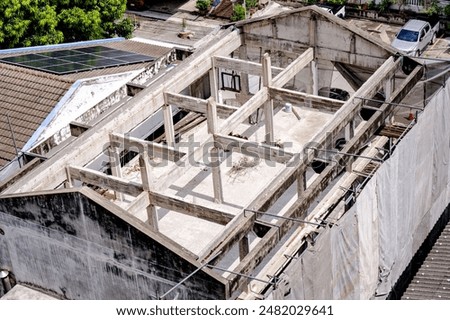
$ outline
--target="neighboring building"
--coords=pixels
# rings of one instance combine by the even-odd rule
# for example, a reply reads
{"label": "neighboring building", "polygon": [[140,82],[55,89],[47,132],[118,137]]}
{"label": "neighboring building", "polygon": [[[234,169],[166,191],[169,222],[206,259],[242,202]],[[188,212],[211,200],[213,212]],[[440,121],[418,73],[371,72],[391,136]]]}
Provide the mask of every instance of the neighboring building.
{"label": "neighboring building", "polygon": [[[443,217],[450,200],[450,137],[450,112],[443,107],[450,103],[450,85],[446,82],[447,68],[424,71],[423,65],[356,27],[314,6],[250,20],[215,31],[186,59],[77,137],[70,140],[35,168],[18,176],[0,191],[0,269],[7,270],[17,284],[25,284],[67,299],[385,299],[394,288],[433,226]],[[322,96],[324,88],[348,90],[341,100]],[[200,116],[193,121],[186,117],[176,123],[173,111],[178,109]],[[158,114],[163,116],[164,129],[156,136],[152,122]]]}
{"label": "neighboring building", "polygon": [[[86,42],[0,51],[0,75],[1,79],[0,90],[2,104],[0,114],[0,176],[2,180],[11,175],[19,165],[23,166],[37,155],[46,156],[49,151],[71,136],[70,123],[80,125],[91,126],[100,116],[117,107],[150,83],[153,78],[176,60],[176,49],[123,39],[112,39]],[[75,56],[79,62],[86,53],[90,57],[89,66],[58,59],[64,54]],[[124,59],[105,60],[99,56],[101,50],[107,50],[109,56],[120,57],[126,55]],[[59,63],[74,69],[58,69],[54,66]],[[88,53],[96,48],[98,53]],[[51,60],[54,56],[58,60]],[[95,59],[99,61],[97,66]]]}

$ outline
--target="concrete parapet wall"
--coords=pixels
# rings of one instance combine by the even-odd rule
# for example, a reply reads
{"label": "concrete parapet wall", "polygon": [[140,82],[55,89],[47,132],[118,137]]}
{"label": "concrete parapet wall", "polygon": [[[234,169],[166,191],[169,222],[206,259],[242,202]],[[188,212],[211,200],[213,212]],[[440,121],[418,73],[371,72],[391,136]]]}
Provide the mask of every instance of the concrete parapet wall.
{"label": "concrete parapet wall", "polygon": [[[68,299],[155,299],[161,296],[196,269],[194,257],[187,256],[182,250],[169,240],[157,234],[152,234],[147,227],[122,211],[114,213],[86,195],[93,192],[81,190],[80,192],[54,192],[43,195],[26,195],[0,199],[0,268],[7,269],[13,273],[17,282],[40,288]],[[199,271],[166,298],[191,299],[225,299],[226,285],[217,277],[205,271]]]}

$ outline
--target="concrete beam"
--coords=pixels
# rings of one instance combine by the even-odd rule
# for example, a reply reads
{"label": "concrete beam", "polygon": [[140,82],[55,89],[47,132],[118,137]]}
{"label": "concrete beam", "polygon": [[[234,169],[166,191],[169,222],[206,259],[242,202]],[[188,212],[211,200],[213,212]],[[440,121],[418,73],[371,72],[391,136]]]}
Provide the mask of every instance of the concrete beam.
{"label": "concrete beam", "polygon": [[232,115],[224,121],[220,127],[220,132],[227,135],[235,129],[238,125],[244,121],[261,106],[265,102],[269,99],[268,89],[264,87],[254,95]]}
{"label": "concrete beam", "polygon": [[149,154],[147,155],[154,157],[175,162],[179,161],[186,154],[179,151],[172,147],[148,141],[133,137],[115,133],[111,133],[110,136],[111,143],[117,147],[126,149],[135,148],[139,150],[139,154],[145,151]]}
{"label": "concrete beam", "polygon": [[103,188],[109,189],[133,196],[135,197],[140,195],[143,192],[143,188],[141,184],[126,180],[122,178],[115,177],[106,175],[106,174],[90,169],[76,166],[68,166],[67,169],[70,174],[70,178],[73,180],[75,179],[88,184]]}
{"label": "concrete beam", "polygon": [[[220,56],[215,56],[214,59],[216,67],[220,68],[229,69],[247,74],[259,76],[263,76],[262,64],[249,61],[232,58]],[[285,69],[277,67],[271,67],[272,73],[276,75],[280,73],[280,72]]]}
{"label": "concrete beam", "polygon": [[150,192],[151,203],[156,206],[187,215],[208,221],[222,225],[228,224],[234,217],[234,215],[226,213],[220,210],[198,204],[190,203],[178,198],[172,196],[164,195],[154,192]]}
{"label": "concrete beam", "polygon": [[[335,136],[358,114],[362,104],[362,100],[354,97],[373,97],[383,86],[383,80],[392,76],[400,67],[401,63],[401,59],[395,60],[391,57],[374,73],[370,79],[366,81],[344,105],[336,112],[334,116],[311,140],[321,145],[326,145],[326,141],[329,136]],[[294,156],[290,165],[286,167],[270,185],[266,187],[260,195],[249,207],[249,209],[264,211],[272,205],[292,184],[300,173],[306,171],[308,164],[314,157],[314,152],[311,149],[304,154],[300,153]],[[272,197],[262,196],[268,194]]]}
{"label": "concrete beam", "polygon": [[[268,92],[268,88],[264,87],[254,95],[232,115],[222,123],[220,130],[221,133],[227,135],[237,127],[241,123],[244,121],[270,98]],[[288,82],[313,59],[313,49],[308,49],[294,61],[272,80],[272,87],[283,87]]]}
{"label": "concrete beam", "polygon": [[299,103],[303,103],[303,106],[320,110],[335,112],[341,108],[344,104],[344,101],[303,93],[287,89],[278,88],[271,87],[269,90],[269,94],[272,99],[280,101],[292,103],[294,105],[298,105]]}
{"label": "concrete beam", "polygon": [[[303,194],[282,216],[286,218],[304,217],[310,205],[316,198],[319,193],[325,189],[331,179],[342,169],[342,165],[349,156],[341,155],[341,161],[332,161],[326,168],[314,181]],[[290,229],[294,223],[292,220],[280,219],[276,224],[277,226],[268,232],[246,257],[234,270],[234,272],[245,274],[256,267],[262,260],[276,245],[278,240],[284,236]],[[393,108],[393,104],[385,103],[381,107],[382,112],[378,112],[362,126],[351,140],[345,146],[342,150],[343,153],[355,153],[367,139],[373,135],[389,115]],[[423,68],[419,65],[405,80],[399,88],[392,94],[389,102],[396,103],[401,101],[422,77],[423,73]],[[234,274],[229,276],[231,290],[235,290],[245,283],[245,280]],[[381,78],[383,79],[378,79],[378,86],[384,85],[383,81],[386,77]]]}
{"label": "concrete beam", "polygon": [[281,88],[286,84],[292,79],[314,59],[314,52],[313,48],[309,48],[304,52],[281,72],[277,76],[272,79],[271,86],[275,87],[279,87]]}
{"label": "concrete beam", "polygon": [[[306,171],[309,159],[313,159],[313,153],[311,149],[306,155],[299,153],[294,156],[284,170],[279,174],[275,180],[271,182],[247,208],[252,210],[265,211],[297,180],[299,175]],[[207,250],[202,258],[205,259],[219,252],[225,253],[238,241],[250,231],[253,224],[248,222],[256,220],[256,214],[248,212],[239,214],[241,226],[235,226],[235,229],[229,229],[227,234],[223,233],[215,239],[218,241]],[[362,103],[359,99],[349,99],[344,105],[324,127],[321,131],[314,136],[310,141],[316,141],[320,144],[324,143],[329,133],[334,135],[345,127],[354,117],[358,113]],[[374,74],[353,96],[373,96],[381,88],[383,84],[382,80],[392,75],[400,66],[401,61],[390,58]],[[270,240],[274,241],[274,237]]]}
{"label": "concrete beam", "polygon": [[[357,65],[371,70],[375,70],[384,63],[386,59],[375,55],[366,55],[359,53],[352,53],[348,51],[342,51],[335,49],[329,49],[319,45],[316,48],[315,57],[316,59]],[[290,40],[271,38],[273,37],[254,34],[245,34],[245,44],[251,47],[259,47],[276,51],[282,51],[291,53],[304,51],[306,48],[310,47],[309,40],[304,42],[298,42]]]}
{"label": "concrete beam", "polygon": [[[177,106],[183,109],[203,114],[207,114],[207,108],[208,100],[197,98],[175,93],[169,92],[164,92],[166,103]],[[235,107],[222,104],[217,104],[217,112],[218,116],[222,118],[226,118],[239,109]]]}
{"label": "concrete beam", "polygon": [[77,122],[73,121],[69,124],[70,131],[72,136],[77,137],[91,128],[92,126]]}
{"label": "concrete beam", "polygon": [[139,195],[130,203],[126,209],[127,212],[134,216],[146,209],[150,204],[149,193],[146,191],[144,191]]}
{"label": "concrete beam", "polygon": [[236,151],[245,155],[259,159],[263,159],[280,163],[287,163],[295,155],[280,148],[272,146],[235,137],[227,136],[219,134],[214,134],[214,142],[216,147],[226,150]]}
{"label": "concrete beam", "polygon": [[103,152],[103,146],[109,142],[109,132],[128,132],[157,111],[164,103],[163,91],[179,92],[201,77],[211,69],[211,61],[210,57],[218,54],[227,55],[239,48],[241,44],[241,37],[238,30],[224,29],[211,36],[209,44],[200,48],[176,67],[176,69],[162,76],[151,85],[140,92],[123,106],[107,116],[96,125],[94,130],[88,130],[84,135],[83,139],[69,144],[64,152],[60,152],[46,161],[46,166],[40,166],[5,190],[4,193],[11,193],[24,192],[42,189],[49,190],[58,186],[66,179],[65,168],[69,164],[83,165],[99,154]]}
{"label": "concrete beam", "polygon": [[[313,232],[316,228],[316,226],[310,225],[306,225],[303,227],[299,227],[289,238],[286,242],[286,246],[282,246],[274,255],[258,274],[255,278],[263,278],[267,275],[276,275],[285,263],[290,260],[289,256],[294,256],[299,249],[304,243],[304,239],[308,233]],[[355,181],[359,176],[353,173],[348,173],[340,179],[332,190],[328,193],[307,218],[308,221],[314,222],[316,218],[321,218],[328,212],[329,208],[335,207],[346,193],[346,189],[350,189],[353,185]],[[386,143],[388,139],[384,137],[380,137],[368,149],[364,151],[363,155],[369,157],[375,157],[379,152],[378,148],[382,148]],[[362,158],[358,158],[355,162],[355,170],[363,171],[363,170],[370,162],[370,160]],[[256,281],[250,285],[252,285],[252,291],[258,293],[263,291],[267,285]]]}

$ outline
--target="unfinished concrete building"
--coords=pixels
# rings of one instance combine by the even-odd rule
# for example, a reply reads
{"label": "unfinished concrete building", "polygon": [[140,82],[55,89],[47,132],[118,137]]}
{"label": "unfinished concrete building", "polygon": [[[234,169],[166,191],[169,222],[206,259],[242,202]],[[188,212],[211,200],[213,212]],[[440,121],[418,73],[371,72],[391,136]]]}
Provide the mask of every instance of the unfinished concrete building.
{"label": "unfinished concrete building", "polygon": [[[0,201],[0,268],[8,271],[15,282],[69,299],[368,299],[387,296],[398,281],[418,249],[449,204],[449,112],[444,108],[449,102],[449,86],[440,80],[446,73],[432,72],[416,61],[398,54],[389,46],[319,8],[300,9],[223,28],[206,38],[204,45],[179,65],[61,149],[43,163],[2,190]],[[156,141],[153,132],[148,132],[148,139],[133,137],[133,129],[148,122],[161,107],[164,115],[164,137]],[[336,83],[344,84],[351,94],[342,101],[328,94]],[[174,109],[189,111],[187,117],[174,124]],[[192,123],[192,113],[202,115]]]}

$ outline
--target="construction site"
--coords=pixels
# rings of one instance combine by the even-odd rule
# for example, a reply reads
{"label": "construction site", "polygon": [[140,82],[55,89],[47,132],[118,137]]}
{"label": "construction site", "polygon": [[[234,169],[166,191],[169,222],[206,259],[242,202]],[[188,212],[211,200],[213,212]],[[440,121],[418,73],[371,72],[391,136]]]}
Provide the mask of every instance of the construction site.
{"label": "construction site", "polygon": [[[439,251],[447,257],[435,257],[436,266],[422,272],[430,276],[413,291],[406,290],[414,272],[415,258],[449,220],[450,185],[450,87],[447,81],[449,60],[408,57],[367,32],[313,5],[218,27],[196,41],[196,51],[185,50],[182,61],[174,62],[176,53],[166,50],[160,68],[168,68],[147,85],[126,82],[127,99],[88,126],[71,122],[71,138],[57,145],[27,153],[28,161],[0,183],[0,265],[2,280],[1,297],[20,285],[59,299],[261,299],[376,299],[401,298],[450,299],[443,285],[448,279],[448,248]],[[444,247],[447,239],[437,241]]]}

